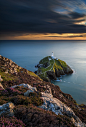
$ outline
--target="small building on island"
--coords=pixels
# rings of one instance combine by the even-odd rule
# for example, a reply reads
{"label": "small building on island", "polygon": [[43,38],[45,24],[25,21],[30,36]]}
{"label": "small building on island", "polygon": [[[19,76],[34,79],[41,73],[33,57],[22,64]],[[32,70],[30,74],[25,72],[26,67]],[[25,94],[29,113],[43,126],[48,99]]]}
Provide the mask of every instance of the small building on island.
{"label": "small building on island", "polygon": [[52,52],[51,58],[54,59],[59,60],[54,56],[54,52]]}

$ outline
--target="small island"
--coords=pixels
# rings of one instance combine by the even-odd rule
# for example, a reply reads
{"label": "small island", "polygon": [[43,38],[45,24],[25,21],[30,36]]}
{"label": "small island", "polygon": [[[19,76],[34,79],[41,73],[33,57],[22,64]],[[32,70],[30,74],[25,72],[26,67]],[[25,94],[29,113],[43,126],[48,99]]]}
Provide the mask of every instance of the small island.
{"label": "small island", "polygon": [[49,81],[54,79],[55,80],[58,78],[56,77],[60,77],[62,75],[68,74],[72,74],[73,72],[73,70],[66,64],[67,63],[63,61],[59,59],[58,59],[55,57],[53,51],[51,56],[44,57],[42,60],[40,60],[38,65],[34,67],[37,67],[38,69],[36,72],[36,74],[40,77],[45,81]]}
{"label": "small island", "polygon": [[[4,57],[0,55],[0,125],[3,126],[5,126],[4,125],[8,127],[8,122],[10,127],[12,126],[25,127],[51,127],[59,126],[60,127],[86,127],[86,105],[83,104],[79,105],[77,103],[70,94],[63,93],[57,85],[56,86],[50,82],[43,81],[39,76],[32,72],[21,67],[14,62],[10,59]],[[52,57],[47,57],[51,59],[50,62],[57,59],[50,58]]]}

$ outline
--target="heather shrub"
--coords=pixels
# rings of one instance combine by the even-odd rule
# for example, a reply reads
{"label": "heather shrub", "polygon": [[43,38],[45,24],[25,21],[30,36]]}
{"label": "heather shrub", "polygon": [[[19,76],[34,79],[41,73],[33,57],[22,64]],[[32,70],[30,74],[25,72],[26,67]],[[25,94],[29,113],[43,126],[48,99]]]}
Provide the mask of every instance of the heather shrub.
{"label": "heather shrub", "polygon": [[39,97],[41,97],[41,93],[39,92],[31,92],[29,95],[30,98],[32,103],[33,104],[37,106],[39,106],[43,104],[43,100]]}
{"label": "heather shrub", "polygon": [[23,86],[18,86],[15,88],[14,89],[19,91],[23,93],[23,94],[29,89]]}
{"label": "heather shrub", "polygon": [[12,88],[7,88],[4,90],[1,89],[0,92],[0,96],[9,96],[7,97],[11,96],[22,95],[24,94],[20,91],[16,89]]}
{"label": "heather shrub", "polygon": [[14,113],[17,118],[17,119],[21,119],[25,124],[27,127],[61,127],[59,126],[64,127],[75,127],[71,120],[67,116],[63,115],[65,116],[60,115],[56,116],[56,115],[51,113],[50,111],[46,111],[35,106],[32,106],[28,105],[27,107],[20,105],[22,106],[19,106],[15,107]]}
{"label": "heather shrub", "polygon": [[0,91],[4,90],[3,89],[0,85]]}
{"label": "heather shrub", "polygon": [[43,96],[41,94],[41,92],[35,91],[37,92],[32,92],[28,95],[31,97],[32,96],[39,97]]}
{"label": "heather shrub", "polygon": [[18,104],[22,105],[26,105],[31,104],[31,99],[28,97],[22,95],[19,95],[12,97],[11,101],[16,105],[20,105]]}
{"label": "heather shrub", "polygon": [[8,88],[5,90],[7,90],[10,96],[23,95],[23,93],[16,89],[12,88]]}
{"label": "heather shrub", "polygon": [[43,104],[43,100],[41,99],[39,98],[41,97],[32,96],[30,97],[32,104],[33,104],[37,106],[39,106]]}
{"label": "heather shrub", "polygon": [[6,90],[0,90],[0,96],[9,96],[9,92]]}
{"label": "heather shrub", "polygon": [[0,96],[0,105],[2,105],[6,103],[10,102],[12,97]]}
{"label": "heather shrub", "polygon": [[4,117],[0,117],[0,127],[25,127],[26,126],[22,121],[17,119],[16,117],[12,117],[6,118],[3,116]]}
{"label": "heather shrub", "polygon": [[[82,122],[86,123],[86,106],[84,105],[85,106],[80,106],[80,110],[79,110],[76,108],[73,109],[75,114],[80,118]],[[83,107],[84,107],[84,108],[83,109]]]}
{"label": "heather shrub", "polygon": [[33,104],[37,106],[42,105],[43,101],[43,100],[39,98],[41,97],[34,97],[36,96],[27,97],[22,95],[19,95],[12,97],[11,100],[15,105],[24,105]]}
{"label": "heather shrub", "polygon": [[4,105],[2,104],[7,103],[7,101],[0,97],[0,105]]}

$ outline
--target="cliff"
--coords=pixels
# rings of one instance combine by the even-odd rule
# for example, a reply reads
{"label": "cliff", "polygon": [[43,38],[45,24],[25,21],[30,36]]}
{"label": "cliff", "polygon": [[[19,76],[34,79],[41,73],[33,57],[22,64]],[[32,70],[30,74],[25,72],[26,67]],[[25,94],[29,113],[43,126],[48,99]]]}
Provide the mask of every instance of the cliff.
{"label": "cliff", "polygon": [[59,59],[55,58],[51,56],[48,56],[39,61],[39,64],[35,67],[38,67],[38,71],[37,69],[36,74],[40,77],[45,81],[50,81],[52,79],[56,80],[57,78],[55,77],[60,77],[62,75],[68,74],[72,74],[73,72],[73,70],[66,64],[67,63]]}
{"label": "cliff", "polygon": [[13,125],[25,127],[26,124],[26,127],[35,127],[33,126],[42,127],[46,127],[50,126],[55,127],[55,126],[70,127],[80,126],[81,127],[85,127],[86,119],[86,106],[84,105],[78,105],[71,95],[63,93],[58,86],[56,86],[53,84],[52,83],[43,81],[41,78],[34,73],[25,69],[21,67],[16,64],[11,60],[2,56],[0,56],[0,125],[2,126],[3,124],[8,125],[8,120],[10,126]]}

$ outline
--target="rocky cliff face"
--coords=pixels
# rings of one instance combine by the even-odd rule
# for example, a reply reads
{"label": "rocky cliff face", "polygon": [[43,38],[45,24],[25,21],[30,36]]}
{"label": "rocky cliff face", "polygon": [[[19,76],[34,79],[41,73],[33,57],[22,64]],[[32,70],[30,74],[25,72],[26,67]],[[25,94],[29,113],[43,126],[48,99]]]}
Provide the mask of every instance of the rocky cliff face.
{"label": "rocky cliff face", "polygon": [[[53,84],[49,82],[46,82],[44,81],[32,72],[20,67],[13,62],[13,61],[6,63],[7,61],[11,61],[10,60],[4,57],[0,56],[0,81],[0,103],[1,107],[0,112],[1,116],[2,116],[6,117],[11,116],[10,114],[14,115],[16,118],[22,120],[26,125],[28,127],[28,126],[33,127],[35,126],[40,127],[44,127],[51,126],[53,127],[57,126],[68,127],[76,126],[85,127],[86,125],[83,123],[86,123],[86,106],[84,105],[77,105],[76,101],[73,99],[71,95],[63,93],[58,86],[56,86]],[[9,111],[4,110],[3,105],[6,104],[7,102],[7,105],[12,103],[13,106],[12,111],[9,107],[8,110]],[[16,65],[13,67],[16,68],[16,74],[15,72],[11,72],[10,69],[12,64]],[[62,75],[63,71],[63,69],[61,72]],[[44,64],[48,66],[49,68],[48,64]],[[6,70],[8,70],[7,72],[6,74]],[[40,105],[41,107],[41,108],[39,107]],[[54,65],[53,61],[52,62]],[[10,122],[10,117],[9,120]]]}
{"label": "rocky cliff face", "polygon": [[73,70],[63,61],[59,59],[54,59],[50,56],[48,56],[46,57],[41,60],[40,61],[38,65],[35,67],[38,67],[38,71],[36,72],[43,80],[48,81],[52,80],[52,79],[56,80],[57,78],[55,77],[60,77],[62,75],[68,74],[72,74],[73,72]]}

